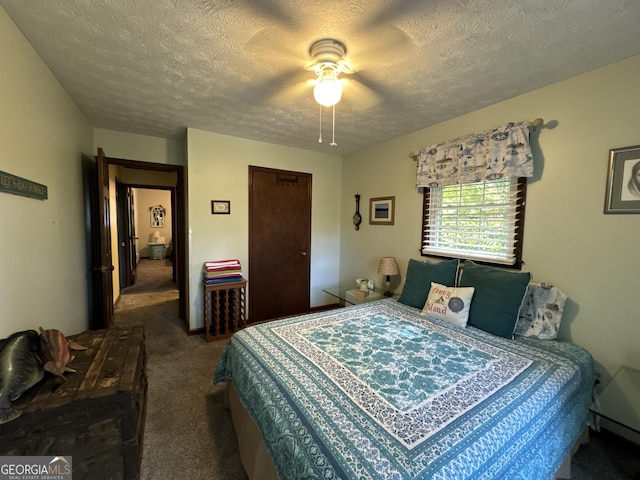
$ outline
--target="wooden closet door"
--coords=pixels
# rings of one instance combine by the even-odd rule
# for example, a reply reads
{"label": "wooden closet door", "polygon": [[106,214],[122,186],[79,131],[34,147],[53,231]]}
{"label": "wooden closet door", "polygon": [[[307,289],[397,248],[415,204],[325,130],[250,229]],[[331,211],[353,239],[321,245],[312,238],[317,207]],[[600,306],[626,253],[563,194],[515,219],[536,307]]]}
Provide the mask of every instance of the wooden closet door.
{"label": "wooden closet door", "polygon": [[305,173],[278,170],[249,166],[249,173],[249,309],[248,316],[251,323],[305,312],[309,311],[310,295],[311,198],[312,175]]}

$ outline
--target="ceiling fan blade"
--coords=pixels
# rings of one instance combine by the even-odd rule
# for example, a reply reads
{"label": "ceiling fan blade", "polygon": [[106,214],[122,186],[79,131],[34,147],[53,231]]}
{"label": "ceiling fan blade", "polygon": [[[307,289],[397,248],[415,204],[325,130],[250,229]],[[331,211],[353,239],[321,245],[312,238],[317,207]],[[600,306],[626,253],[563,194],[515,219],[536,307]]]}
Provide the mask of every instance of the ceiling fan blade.
{"label": "ceiling fan blade", "polygon": [[299,42],[291,32],[285,31],[275,28],[266,28],[259,31],[250,38],[245,45],[245,49],[248,54],[257,56],[262,59],[264,59],[267,64],[271,65],[274,60],[286,62],[289,65],[299,65],[301,69],[308,60],[308,46]]}
{"label": "ceiling fan blade", "polygon": [[198,4],[202,10],[208,13],[215,13],[219,10],[225,8],[241,8],[256,13],[259,17],[268,19],[277,23],[285,28],[296,27],[297,24],[295,20],[281,4],[281,2],[274,0],[198,0]]}
{"label": "ceiling fan blade", "polygon": [[303,82],[299,81],[294,83],[275,92],[270,96],[265,99],[265,101],[279,107],[286,107],[292,104],[298,104],[307,98],[312,99],[313,97],[313,88],[312,81]]}
{"label": "ceiling fan blade", "polygon": [[[248,87],[241,92],[241,97],[256,105],[264,104],[265,102],[270,103],[269,99],[277,97],[279,93],[291,85],[295,85],[300,79],[300,74],[301,68],[297,67],[285,69],[269,77],[262,81],[250,83]],[[307,73],[307,80],[309,76],[308,72],[302,72]]]}
{"label": "ceiling fan blade", "polygon": [[363,25],[365,29],[375,28],[384,25],[392,24],[404,17],[415,15],[419,13],[424,13],[426,7],[433,8],[433,2],[424,2],[424,0],[396,0],[389,2],[384,2],[383,6],[366,19]]}
{"label": "ceiling fan blade", "polygon": [[[396,90],[373,78],[364,72],[356,72],[348,77],[353,84],[354,96],[354,101],[362,102],[359,108],[366,109],[374,107],[382,103],[389,103],[402,106],[403,102],[402,96],[398,94]],[[343,98],[349,97],[350,93],[346,88],[343,92]]]}
{"label": "ceiling fan blade", "polygon": [[382,99],[378,92],[354,78],[344,77],[340,80],[343,84],[343,91],[342,100],[355,110],[366,110],[374,107],[383,102]]}
{"label": "ceiling fan blade", "polygon": [[313,87],[315,84],[315,79],[311,73],[298,67],[285,70],[257,84],[253,84],[247,91],[243,92],[244,98],[248,98],[256,104],[269,104],[280,107],[290,106],[293,103],[298,103],[305,100],[306,95],[308,100],[313,100]]}
{"label": "ceiling fan blade", "polygon": [[[347,61],[357,72],[377,65],[392,63],[397,60],[398,52],[416,47],[408,35],[400,29],[391,25],[386,26],[377,28],[363,36],[359,35],[354,39],[354,43],[347,55]],[[363,38],[365,41],[358,42],[359,37]],[[360,43],[365,46],[360,48]]]}

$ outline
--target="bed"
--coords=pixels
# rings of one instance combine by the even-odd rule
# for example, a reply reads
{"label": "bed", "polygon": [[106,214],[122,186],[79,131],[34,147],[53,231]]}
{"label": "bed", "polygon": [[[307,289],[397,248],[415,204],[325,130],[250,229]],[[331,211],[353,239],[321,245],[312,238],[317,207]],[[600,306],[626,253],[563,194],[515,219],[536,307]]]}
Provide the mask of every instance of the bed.
{"label": "bed", "polygon": [[391,298],[366,304],[269,322],[244,329],[231,338],[215,371],[214,382],[226,382],[244,467],[251,479],[289,479],[549,479],[554,477],[585,429],[594,374],[591,355],[572,343],[522,336],[507,338],[469,324],[459,325],[424,313],[422,309]]}

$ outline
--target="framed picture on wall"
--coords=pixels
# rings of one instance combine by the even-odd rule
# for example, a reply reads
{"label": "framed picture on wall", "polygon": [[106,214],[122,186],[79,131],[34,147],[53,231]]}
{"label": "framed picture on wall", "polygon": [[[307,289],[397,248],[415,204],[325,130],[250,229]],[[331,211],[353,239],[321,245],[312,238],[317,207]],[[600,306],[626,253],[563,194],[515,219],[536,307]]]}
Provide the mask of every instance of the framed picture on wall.
{"label": "framed picture on wall", "polygon": [[230,201],[224,200],[211,200],[211,214],[230,214]]}
{"label": "framed picture on wall", "polygon": [[618,213],[640,213],[640,145],[628,147],[610,149],[604,214]]}
{"label": "framed picture on wall", "polygon": [[395,196],[388,197],[370,198],[369,223],[371,225],[394,225],[395,217]]}
{"label": "framed picture on wall", "polygon": [[149,208],[150,212],[150,224],[152,228],[164,228],[164,216],[167,210],[161,205],[157,205]]}

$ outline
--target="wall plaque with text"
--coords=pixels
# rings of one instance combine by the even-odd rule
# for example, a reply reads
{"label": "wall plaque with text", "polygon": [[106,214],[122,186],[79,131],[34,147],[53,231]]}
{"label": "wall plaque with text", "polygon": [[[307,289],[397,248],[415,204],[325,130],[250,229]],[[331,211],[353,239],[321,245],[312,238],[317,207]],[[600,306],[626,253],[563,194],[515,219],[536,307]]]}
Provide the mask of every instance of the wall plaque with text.
{"label": "wall plaque with text", "polygon": [[36,199],[41,200],[46,200],[48,197],[48,193],[47,186],[1,171],[0,170],[0,192],[4,192]]}

